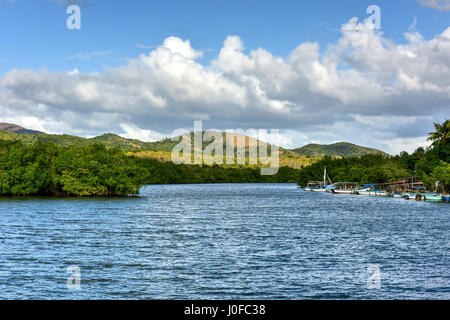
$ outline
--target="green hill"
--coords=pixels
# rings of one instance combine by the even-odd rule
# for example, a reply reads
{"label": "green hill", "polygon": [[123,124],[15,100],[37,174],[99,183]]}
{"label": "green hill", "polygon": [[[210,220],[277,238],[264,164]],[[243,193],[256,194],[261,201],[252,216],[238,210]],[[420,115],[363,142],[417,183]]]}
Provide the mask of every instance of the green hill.
{"label": "green hill", "polygon": [[[25,145],[30,145],[40,142],[52,142],[58,145],[65,147],[73,145],[80,146],[85,146],[95,144],[102,144],[109,148],[117,148],[126,152],[139,153],[138,156],[145,158],[152,158],[166,162],[171,160],[171,150],[180,142],[169,139],[153,142],[145,142],[135,139],[128,139],[115,134],[110,133],[91,138],[83,138],[71,135],[62,134],[64,135],[47,134],[23,128],[22,127],[9,124],[5,124],[1,127],[8,131],[0,131],[0,139],[5,140],[20,141]],[[303,147],[291,150],[280,148],[280,165],[299,168],[312,163],[319,158],[327,155],[337,157],[363,156],[369,154],[386,154],[381,151],[344,142],[328,145],[310,144]],[[248,161],[249,153],[249,148],[253,145],[257,145],[261,142],[251,137],[240,135],[232,135],[235,142],[239,139],[244,139],[245,143],[245,156]],[[203,141],[203,149],[210,143]],[[195,136],[191,133],[191,142],[193,143]],[[224,141],[225,141],[225,133],[222,133]],[[225,147],[222,154],[226,154]],[[235,157],[237,154],[237,150],[235,150]],[[270,151],[270,144],[268,148]]]}
{"label": "green hill", "polygon": [[325,156],[344,157],[351,157],[356,156],[358,157],[371,154],[389,155],[382,151],[375,149],[364,147],[349,143],[345,142],[339,142],[332,144],[328,145],[314,144],[309,144],[300,148],[294,149],[292,151],[300,155],[308,157],[321,157]]}
{"label": "green hill", "polygon": [[124,138],[115,134],[109,133],[103,135],[88,139],[88,143],[98,143],[106,145],[109,148],[118,148],[125,151],[148,150],[150,146],[150,143],[143,142],[139,140],[135,139],[130,139]]}
{"label": "green hill", "polygon": [[[178,140],[166,139],[154,142],[145,142],[134,139],[127,139],[115,134],[110,133],[91,138],[83,138],[71,135],[58,135],[41,133],[35,134],[21,134],[10,132],[0,131],[0,140],[20,141],[25,145],[32,145],[41,142],[52,142],[63,147],[67,147],[72,145],[79,146],[85,146],[95,144],[100,144],[104,145],[108,148],[118,148],[125,152],[130,152],[141,158],[150,158],[155,159],[161,162],[170,162],[172,149],[180,142]],[[318,159],[307,158],[287,149],[280,148],[280,166],[286,166],[299,169],[304,166],[312,163]],[[259,143],[258,140],[247,136],[237,135],[232,135],[235,141],[239,138],[244,139],[245,143],[245,151],[246,162],[249,162],[249,147]],[[203,149],[211,142],[203,141]],[[191,142],[194,141],[193,133],[191,133]],[[227,154],[224,148],[223,155]],[[235,157],[238,151],[235,148]],[[270,145],[268,152],[270,155]]]}
{"label": "green hill", "polygon": [[83,138],[71,135],[59,135],[39,133],[40,134],[19,134],[11,132],[0,131],[0,139],[4,140],[21,141],[23,144],[28,145],[34,144],[38,142],[52,142],[58,145],[65,147],[72,145],[81,146],[89,145],[98,143],[104,145],[108,148],[118,148],[125,151],[135,151],[144,149],[145,150],[148,148],[147,143],[137,140],[124,138],[114,134],[107,134],[92,138]]}

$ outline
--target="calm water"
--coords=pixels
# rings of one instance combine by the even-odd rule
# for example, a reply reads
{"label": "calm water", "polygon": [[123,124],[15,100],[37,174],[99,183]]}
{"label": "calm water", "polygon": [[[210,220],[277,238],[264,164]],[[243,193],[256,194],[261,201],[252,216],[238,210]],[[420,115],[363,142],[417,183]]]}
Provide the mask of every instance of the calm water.
{"label": "calm water", "polygon": [[[198,299],[330,299],[367,298],[371,299],[450,298],[450,260],[449,255],[450,205],[419,202],[400,199],[337,195],[303,192],[292,184],[220,184],[216,185],[181,185],[149,186],[143,189],[141,198],[113,199],[0,199],[0,298],[5,299]],[[72,264],[81,269],[81,291],[69,290],[66,285],[67,269]],[[376,267],[380,269],[380,288],[367,289],[367,280],[370,275],[376,288]],[[376,265],[374,271],[367,272],[368,265]]]}

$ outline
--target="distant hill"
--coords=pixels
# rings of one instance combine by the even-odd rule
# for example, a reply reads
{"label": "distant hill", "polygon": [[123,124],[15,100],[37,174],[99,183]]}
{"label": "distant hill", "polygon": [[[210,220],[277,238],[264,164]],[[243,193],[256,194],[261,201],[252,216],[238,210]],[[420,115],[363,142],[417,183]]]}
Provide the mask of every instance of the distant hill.
{"label": "distant hill", "polygon": [[[63,134],[63,135],[48,134],[33,130],[29,130],[12,124],[2,124],[0,126],[0,140],[5,140],[20,141],[26,145],[34,144],[38,142],[51,142],[64,147],[75,145],[79,146],[97,143],[102,144],[109,148],[118,148],[126,152],[131,152],[140,157],[145,158],[152,158],[162,161],[171,161],[171,151],[179,142],[178,140],[166,139],[154,142],[145,142],[135,139],[128,139],[115,134],[110,133],[91,138],[83,138],[76,136]],[[344,142],[328,145],[310,144],[303,147],[291,150],[280,147],[280,165],[296,168],[311,164],[326,155],[339,157],[360,156],[368,154],[387,154],[381,151]],[[233,134],[233,140],[244,139],[245,143],[245,156],[248,161],[250,146],[260,143],[257,139],[242,135]],[[203,141],[203,149],[211,143]],[[194,134],[190,133],[192,144],[194,140]],[[225,141],[225,133],[222,133],[224,141]],[[225,147],[222,154],[226,154]],[[235,157],[237,154],[237,150],[235,150]],[[270,144],[268,148],[270,150]]]}
{"label": "distant hill", "polygon": [[26,129],[20,126],[14,124],[4,123],[0,123],[0,130],[2,131],[20,134],[39,134],[44,133],[39,131]]}
{"label": "distant hill", "polygon": [[145,142],[135,139],[130,139],[124,138],[115,134],[109,133],[103,135],[88,139],[87,139],[89,143],[98,143],[103,144],[109,147],[113,147],[129,151],[143,150],[147,150],[151,147],[151,143]]}
{"label": "distant hill", "polygon": [[334,156],[343,157],[362,156],[372,154],[389,155],[382,151],[345,142],[339,142],[332,144],[328,145],[314,144],[309,144],[300,148],[294,149],[292,151],[300,155],[308,157],[313,157]]}
{"label": "distant hill", "polygon": [[[127,139],[115,134],[110,133],[91,138],[83,138],[67,134],[60,135],[40,133],[32,134],[25,134],[8,131],[0,131],[0,140],[21,141],[24,145],[29,145],[41,142],[52,142],[58,145],[65,147],[73,145],[82,146],[97,143],[102,144],[109,148],[118,148],[126,152],[130,152],[142,158],[152,158],[164,162],[171,161],[171,154],[173,147],[179,143],[179,140],[166,139],[154,142],[145,142],[135,139]],[[313,159],[302,156],[288,149],[280,148],[280,166],[286,166],[294,168],[299,168],[317,161],[319,159]],[[244,139],[245,143],[245,158],[249,161],[249,147],[258,143],[258,140],[247,136],[234,134],[233,139]],[[203,142],[203,148],[209,144],[211,142]],[[194,142],[194,136],[191,132],[191,141]],[[28,132],[33,130],[22,129]],[[235,150],[235,157],[237,154],[237,150]],[[222,153],[226,154],[225,149]]]}
{"label": "distant hill", "polygon": [[107,134],[92,138],[82,138],[77,136],[62,134],[64,135],[47,134],[43,133],[33,134],[21,134],[10,132],[0,131],[0,139],[4,140],[21,141],[23,144],[28,145],[40,142],[52,142],[58,145],[65,147],[73,145],[81,146],[98,143],[104,145],[109,148],[118,148],[125,151],[147,150],[149,146],[144,142],[138,141],[140,140],[127,139],[114,134]]}

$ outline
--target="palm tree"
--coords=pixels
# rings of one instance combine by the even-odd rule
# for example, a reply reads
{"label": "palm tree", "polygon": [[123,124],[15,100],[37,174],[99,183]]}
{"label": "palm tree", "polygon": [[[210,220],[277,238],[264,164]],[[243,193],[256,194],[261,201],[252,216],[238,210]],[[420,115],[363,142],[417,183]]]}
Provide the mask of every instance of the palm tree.
{"label": "palm tree", "polygon": [[443,143],[445,143],[450,137],[450,121],[448,118],[443,124],[435,123],[434,124],[435,130],[437,131],[433,132],[430,132],[427,140],[429,141],[433,141],[432,145]]}

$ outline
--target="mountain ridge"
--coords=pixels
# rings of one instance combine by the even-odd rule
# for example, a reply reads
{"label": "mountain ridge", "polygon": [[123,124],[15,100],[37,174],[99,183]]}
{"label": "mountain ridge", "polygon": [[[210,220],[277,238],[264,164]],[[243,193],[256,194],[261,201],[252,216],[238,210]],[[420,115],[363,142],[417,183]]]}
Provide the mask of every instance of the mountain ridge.
{"label": "mountain ridge", "polygon": [[[133,152],[139,151],[170,152],[178,142],[168,138],[153,142],[144,142],[137,139],[129,139],[113,133],[106,133],[102,135],[90,138],[84,138],[72,135],[63,134],[59,135],[46,133],[34,130],[30,130],[17,125],[5,123],[0,123],[0,139],[7,140],[20,141],[25,144],[31,144],[39,142],[51,142],[66,147],[72,145],[87,145],[96,143],[100,143],[112,148],[116,147],[124,151]],[[326,156],[342,157],[361,156],[368,154],[378,154],[388,156],[390,155],[380,150],[361,146],[346,142],[339,142],[331,144],[320,144],[312,143],[299,148],[291,149],[287,149],[280,147],[280,154],[290,157],[301,156],[301,157],[316,158]],[[233,139],[244,138],[246,148],[256,143],[260,140],[244,135],[233,135]],[[210,143],[208,142],[203,142],[203,147]],[[190,133],[192,142],[193,133]],[[260,141],[268,145],[270,144]]]}
{"label": "mountain ridge", "polygon": [[336,156],[342,157],[361,156],[371,154],[376,154],[388,156],[390,155],[380,150],[357,145],[352,143],[346,142],[337,142],[330,144],[320,144],[312,143],[299,148],[293,149],[291,150],[300,155],[311,157]]}
{"label": "mountain ridge", "polygon": [[9,123],[0,123],[0,131],[2,131],[20,134],[43,134],[43,132],[38,131],[34,130],[26,129],[18,125],[13,124]]}

